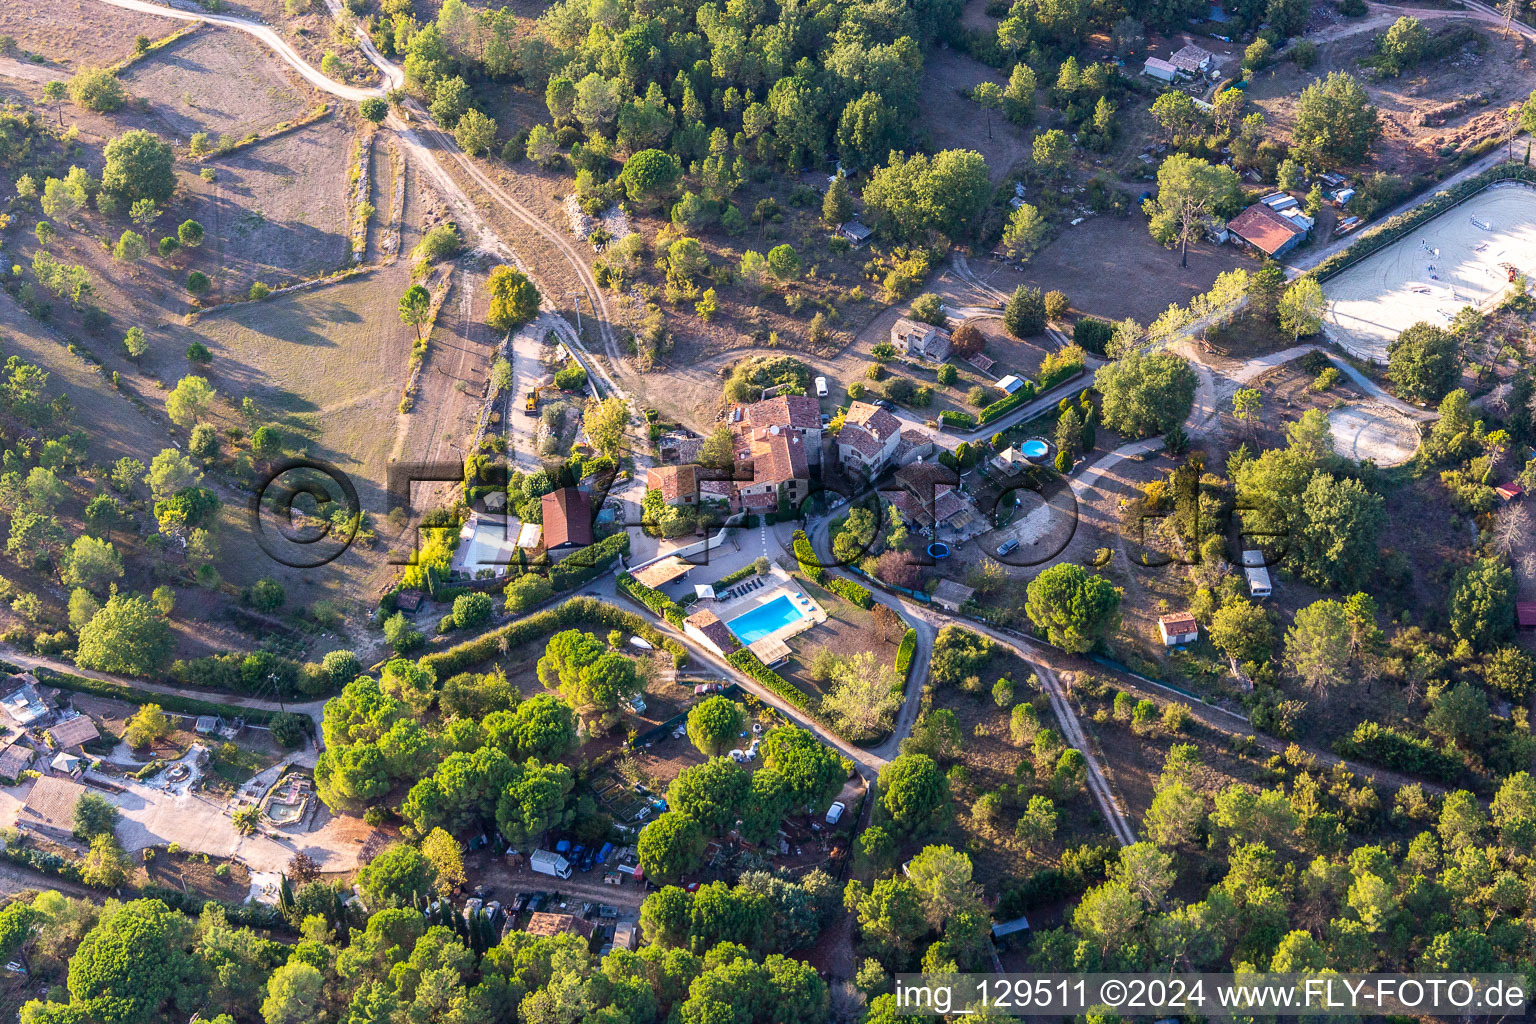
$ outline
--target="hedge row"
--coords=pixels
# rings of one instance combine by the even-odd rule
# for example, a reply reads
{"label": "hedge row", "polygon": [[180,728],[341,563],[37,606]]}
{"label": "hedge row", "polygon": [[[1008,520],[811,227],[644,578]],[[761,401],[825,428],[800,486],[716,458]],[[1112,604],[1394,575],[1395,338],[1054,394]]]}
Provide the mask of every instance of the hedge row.
{"label": "hedge row", "polygon": [[618,590],[646,607],[659,616],[681,629],[685,617],[682,608],[668,596],[642,583],[626,572],[619,576],[617,582]]}
{"label": "hedge row", "polygon": [[1342,756],[1356,758],[1388,769],[1422,776],[1447,784],[1454,784],[1461,774],[1462,764],[1458,759],[1436,748],[1430,740],[1413,736],[1373,721],[1366,721],[1358,724],[1350,737],[1335,742],[1335,751]]}
{"label": "hedge row", "polygon": [[947,409],[940,412],[939,419],[942,426],[966,430],[974,429],[977,425],[976,418],[968,413]]}
{"label": "hedge row", "polygon": [[[36,671],[39,681],[60,688],[140,705],[155,703],[167,711],[193,715],[219,715],[227,719],[241,716],[249,723],[268,725],[283,712],[265,709],[243,707],[200,700],[175,694],[146,691],[109,681],[63,673],[41,668]],[[313,732],[313,721],[306,716],[299,716],[303,721],[307,732]]]}
{"label": "hedge row", "polygon": [[764,665],[757,656],[747,649],[743,648],[728,655],[727,660],[729,664],[748,675],[757,682],[809,715],[817,716],[817,705],[813,698]]}
{"label": "hedge row", "polygon": [[554,564],[549,569],[549,581],[556,591],[567,591],[581,585],[603,573],[622,555],[627,555],[630,550],[630,538],[627,530],[621,530]]}
{"label": "hedge row", "polygon": [[869,609],[873,603],[873,598],[869,589],[857,583],[837,577],[829,577],[825,584],[828,589],[838,594],[863,609]]}
{"label": "hedge row", "polygon": [[915,628],[909,628],[904,635],[899,646],[895,661],[895,669],[897,673],[904,680],[909,672],[915,655],[917,644],[917,634]]}
{"label": "hedge row", "polygon": [[1438,192],[1427,201],[1402,214],[1390,218],[1361,234],[1353,244],[1322,261],[1309,273],[1319,281],[1323,281],[1355,262],[1366,257],[1398,240],[1424,222],[1435,217],[1489,185],[1499,181],[1510,180],[1536,182],[1536,169],[1517,163],[1506,163],[1492,168],[1452,187]]}
{"label": "hedge row", "polygon": [[825,569],[821,566],[812,546],[804,530],[796,530],[793,535],[793,548],[796,559],[805,575],[818,584],[823,586],[827,586],[827,575]]}
{"label": "hedge row", "polygon": [[756,571],[754,564],[749,564],[723,577],[714,584],[714,588],[726,587],[743,580],[754,574]]}
{"label": "hedge row", "polygon": [[579,623],[597,623],[611,629],[620,629],[642,638],[657,648],[671,652],[675,664],[680,667],[686,662],[687,651],[681,644],[664,636],[637,614],[591,597],[573,597],[554,607],[519,620],[446,650],[425,655],[418,663],[434,670],[441,680],[490,660],[498,655],[504,638],[510,650]]}
{"label": "hedge row", "polygon": [[1035,397],[1037,393],[1036,386],[1031,382],[1025,381],[1016,392],[982,409],[979,415],[979,422],[984,425],[1012,411]]}

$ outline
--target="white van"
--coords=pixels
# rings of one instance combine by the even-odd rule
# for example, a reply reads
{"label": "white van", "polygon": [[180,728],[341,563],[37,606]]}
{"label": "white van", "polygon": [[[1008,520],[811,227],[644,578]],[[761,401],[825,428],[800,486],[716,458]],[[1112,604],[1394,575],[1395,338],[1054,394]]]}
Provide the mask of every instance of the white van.
{"label": "white van", "polygon": [[846,809],[846,805],[842,801],[837,801],[831,805],[825,816],[826,823],[830,825],[835,825],[840,819]]}
{"label": "white van", "polygon": [[825,376],[817,376],[814,381],[816,391],[818,398],[826,398],[828,395],[828,386]]}

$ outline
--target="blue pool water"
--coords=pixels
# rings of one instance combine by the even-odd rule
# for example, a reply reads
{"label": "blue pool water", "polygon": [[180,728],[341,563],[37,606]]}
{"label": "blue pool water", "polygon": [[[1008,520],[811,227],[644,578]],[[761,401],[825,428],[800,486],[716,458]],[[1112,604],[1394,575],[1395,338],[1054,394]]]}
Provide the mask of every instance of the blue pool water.
{"label": "blue pool water", "polygon": [[749,645],[797,621],[804,616],[787,594],[781,594],[772,600],[728,621],[727,625],[744,645]]}
{"label": "blue pool water", "polygon": [[1049,448],[1045,442],[1038,440],[1028,440],[1021,445],[1020,449],[1025,456],[1032,458],[1038,458],[1045,455]]}

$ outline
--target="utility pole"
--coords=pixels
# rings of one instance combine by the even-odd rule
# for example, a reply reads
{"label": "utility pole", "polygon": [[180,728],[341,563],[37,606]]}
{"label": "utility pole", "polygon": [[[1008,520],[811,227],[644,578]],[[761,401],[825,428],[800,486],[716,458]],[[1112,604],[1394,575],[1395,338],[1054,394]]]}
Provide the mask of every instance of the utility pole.
{"label": "utility pole", "polygon": [[574,308],[577,318],[577,327],[578,335],[580,335],[582,329],[581,324],[581,298],[584,292],[580,289],[573,289],[566,293],[574,298]]}

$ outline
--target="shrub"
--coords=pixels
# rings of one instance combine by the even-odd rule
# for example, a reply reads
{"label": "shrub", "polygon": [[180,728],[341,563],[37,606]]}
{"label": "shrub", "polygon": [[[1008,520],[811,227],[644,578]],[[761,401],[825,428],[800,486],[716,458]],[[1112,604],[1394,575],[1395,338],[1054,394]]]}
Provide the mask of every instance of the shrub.
{"label": "shrub", "polygon": [[681,628],[684,618],[682,608],[668,596],[642,583],[626,572],[618,577],[617,586],[620,591],[643,605],[659,616],[664,618],[673,625]]}
{"label": "shrub", "polygon": [[793,535],[793,549],[798,563],[801,569],[807,577],[825,587],[827,575],[825,570],[821,565],[807,536],[803,530],[796,530]]}
{"label": "shrub", "polygon": [[1453,784],[1460,772],[1460,760],[1436,748],[1430,740],[1412,736],[1402,731],[1371,721],[1359,722],[1351,736],[1335,742],[1335,751],[1342,756],[1355,758],[1393,770],[1422,775],[1445,784]]}
{"label": "shrub", "polygon": [[869,589],[857,583],[837,577],[831,577],[826,584],[829,589],[863,609],[869,609],[873,604],[873,598]]}
{"label": "shrub", "polygon": [[915,629],[909,628],[904,635],[899,645],[895,661],[895,669],[898,674],[905,677],[909,671],[915,655],[917,644],[917,634]]}
{"label": "shrub", "polygon": [[975,417],[967,413],[951,410],[942,410],[939,415],[939,421],[944,426],[953,428],[957,430],[970,430],[975,428],[977,424]]}
{"label": "shrub", "polygon": [[675,663],[680,666],[686,661],[686,649],[674,640],[668,639],[637,614],[590,597],[573,597],[549,609],[521,619],[446,650],[425,655],[418,663],[433,670],[439,679],[444,679],[498,656],[503,642],[511,649],[520,647],[572,625],[581,624],[587,628],[596,625],[622,630],[641,637],[658,649],[664,649],[673,655]]}
{"label": "shrub", "polygon": [[740,649],[728,655],[727,660],[732,666],[748,675],[758,683],[781,697],[796,707],[814,716],[817,712],[816,704],[809,695],[784,679],[777,673],[768,668],[748,649]]}
{"label": "shrub", "polygon": [[1109,340],[1114,336],[1114,325],[1104,320],[1092,317],[1085,317],[1075,324],[1073,330],[1073,342],[1098,355],[1105,355]]}
{"label": "shrub", "polygon": [[1034,384],[1026,381],[1020,388],[1011,395],[982,409],[979,415],[979,422],[984,425],[1004,415],[1035,397],[1036,391]]}

